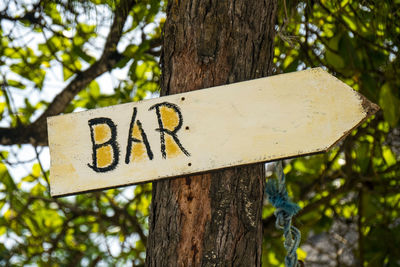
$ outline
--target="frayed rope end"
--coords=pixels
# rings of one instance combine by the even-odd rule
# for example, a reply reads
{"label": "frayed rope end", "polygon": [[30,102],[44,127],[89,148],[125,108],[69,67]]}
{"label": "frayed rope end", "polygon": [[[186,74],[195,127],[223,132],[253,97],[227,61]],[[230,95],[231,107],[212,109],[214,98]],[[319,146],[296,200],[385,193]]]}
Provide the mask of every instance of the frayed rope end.
{"label": "frayed rope end", "polygon": [[287,251],[287,254],[285,258],[285,267],[294,267],[298,266],[297,254],[296,251],[299,245],[301,237],[301,234],[299,230],[291,224],[292,218],[300,209],[300,207],[289,199],[288,193],[286,189],[285,178],[281,162],[278,162],[276,168],[278,180],[269,180],[266,184],[265,192],[268,197],[269,202],[276,208],[275,214],[276,218],[276,225],[278,229],[283,229],[285,239],[284,246]]}

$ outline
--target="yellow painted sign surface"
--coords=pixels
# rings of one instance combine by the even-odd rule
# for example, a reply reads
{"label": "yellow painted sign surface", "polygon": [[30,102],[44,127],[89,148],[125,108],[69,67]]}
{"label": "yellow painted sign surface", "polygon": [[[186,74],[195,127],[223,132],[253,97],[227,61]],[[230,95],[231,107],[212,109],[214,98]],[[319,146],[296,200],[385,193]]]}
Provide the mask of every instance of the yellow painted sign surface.
{"label": "yellow painted sign surface", "polygon": [[51,159],[50,182],[52,197],[100,189],[114,187],[235,166],[268,161],[325,151],[346,135],[352,129],[378,110],[378,107],[346,85],[321,69],[313,69],[304,71],[258,79],[244,82],[153,99],[53,117],[48,119],[48,130]]}

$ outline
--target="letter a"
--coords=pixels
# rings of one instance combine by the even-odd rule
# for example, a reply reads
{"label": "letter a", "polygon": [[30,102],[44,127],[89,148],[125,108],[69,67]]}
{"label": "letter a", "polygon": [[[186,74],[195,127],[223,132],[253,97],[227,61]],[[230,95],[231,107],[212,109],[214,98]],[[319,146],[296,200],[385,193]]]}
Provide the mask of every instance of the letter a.
{"label": "letter a", "polygon": [[88,164],[88,166],[97,172],[106,172],[115,169],[118,163],[119,157],[119,152],[118,145],[116,141],[117,134],[116,127],[113,121],[108,118],[101,117],[99,118],[95,118],[88,121],[90,129],[92,145],[92,165]]}
{"label": "letter a", "polygon": [[151,161],[153,159],[153,155],[146,135],[139,120],[136,120],[137,110],[135,106],[134,108],[132,118],[130,125],[128,138],[127,153],[126,151],[125,164],[129,164],[132,154],[132,161],[140,161],[144,159],[146,154],[145,153],[145,149],[148,157]]}

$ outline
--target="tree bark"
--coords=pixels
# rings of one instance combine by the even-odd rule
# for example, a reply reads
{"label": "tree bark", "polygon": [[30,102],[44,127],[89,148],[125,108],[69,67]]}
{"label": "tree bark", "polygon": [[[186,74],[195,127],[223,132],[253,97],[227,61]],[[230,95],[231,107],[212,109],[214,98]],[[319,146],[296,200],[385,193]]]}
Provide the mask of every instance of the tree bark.
{"label": "tree bark", "polygon": [[[264,163],[250,166],[238,167],[197,175],[160,181],[153,183],[153,189],[146,263],[147,266],[261,266],[262,226],[261,217],[265,179]],[[230,1],[172,0],[168,3],[161,60],[162,68],[161,95],[168,95],[262,77],[270,75],[273,61],[274,22],[277,4],[275,0],[240,0]],[[238,129],[245,137],[246,129]]]}

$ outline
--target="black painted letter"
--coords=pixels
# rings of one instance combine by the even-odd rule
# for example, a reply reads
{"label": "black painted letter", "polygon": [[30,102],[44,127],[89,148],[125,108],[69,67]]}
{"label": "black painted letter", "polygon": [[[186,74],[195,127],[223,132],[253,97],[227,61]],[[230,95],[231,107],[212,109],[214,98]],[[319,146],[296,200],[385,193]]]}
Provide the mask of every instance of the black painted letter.
{"label": "black painted letter", "polygon": [[162,157],[166,158],[167,156],[172,157],[179,155],[181,150],[186,156],[190,156],[190,154],[182,145],[177,136],[177,133],[182,126],[183,120],[181,112],[178,106],[174,104],[166,102],[153,105],[149,110],[155,109],[158,121],[159,126],[156,130],[160,132],[161,148]]}
{"label": "black painted letter", "polygon": [[112,120],[104,117],[95,118],[88,121],[90,129],[92,145],[92,165],[88,164],[88,166],[97,172],[106,172],[115,169],[118,163],[119,157],[119,149],[116,140],[117,135],[116,126]]}
{"label": "black painted letter", "polygon": [[137,107],[134,107],[131,121],[129,131],[127,149],[126,153],[125,162],[127,165],[131,159],[131,154],[133,154],[133,160],[142,160],[144,156],[144,146],[148,157],[151,161],[153,158],[153,154],[150,147],[147,137],[143,129],[140,121],[136,119],[137,111]]}

